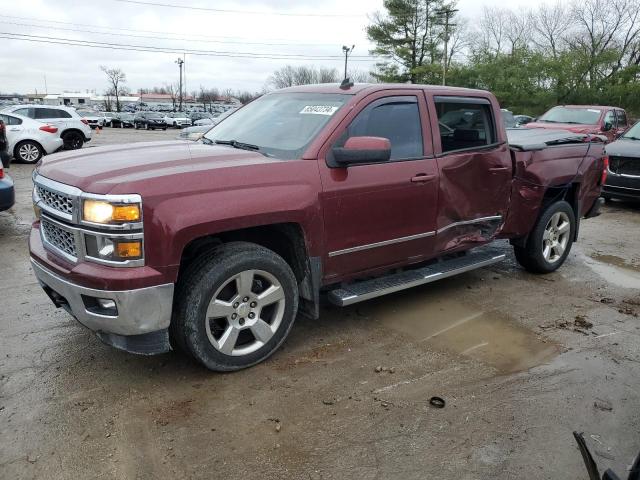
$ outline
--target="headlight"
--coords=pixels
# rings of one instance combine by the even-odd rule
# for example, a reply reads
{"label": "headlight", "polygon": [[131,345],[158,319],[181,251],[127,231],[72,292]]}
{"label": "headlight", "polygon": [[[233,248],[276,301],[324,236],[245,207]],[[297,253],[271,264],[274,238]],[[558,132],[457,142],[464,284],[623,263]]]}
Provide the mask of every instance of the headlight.
{"label": "headlight", "polygon": [[116,204],[103,201],[86,199],[83,203],[83,220],[87,222],[102,224],[137,222],[141,220],[141,211],[140,204],[136,203],[128,204]]}

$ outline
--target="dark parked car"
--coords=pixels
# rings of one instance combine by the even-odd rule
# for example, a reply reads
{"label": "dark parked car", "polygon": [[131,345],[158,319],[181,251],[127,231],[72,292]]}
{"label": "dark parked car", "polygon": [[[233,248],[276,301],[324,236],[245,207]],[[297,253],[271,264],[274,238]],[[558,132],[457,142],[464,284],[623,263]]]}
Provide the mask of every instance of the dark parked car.
{"label": "dark parked car", "polygon": [[137,112],[134,118],[134,125],[135,129],[143,128],[149,130],[153,130],[158,129],[167,130],[167,125],[164,119],[164,115],[160,113],[152,112]]}
{"label": "dark parked car", "polygon": [[0,165],[6,167],[4,168],[9,168],[10,157],[8,151],[8,141],[6,135],[6,126],[4,122],[0,118]]}
{"label": "dark parked car", "polygon": [[133,128],[134,124],[135,114],[122,112],[117,114],[112,118],[111,123],[112,127],[117,128]]}
{"label": "dark parked car", "polygon": [[13,206],[15,201],[14,184],[12,179],[6,174],[2,165],[0,165],[0,211],[7,210]]}
{"label": "dark parked car", "polygon": [[603,189],[603,197],[606,199],[616,198],[621,199],[633,199],[640,200],[640,122],[638,122],[615,141],[606,147],[606,152],[609,158],[609,164],[606,182]]}

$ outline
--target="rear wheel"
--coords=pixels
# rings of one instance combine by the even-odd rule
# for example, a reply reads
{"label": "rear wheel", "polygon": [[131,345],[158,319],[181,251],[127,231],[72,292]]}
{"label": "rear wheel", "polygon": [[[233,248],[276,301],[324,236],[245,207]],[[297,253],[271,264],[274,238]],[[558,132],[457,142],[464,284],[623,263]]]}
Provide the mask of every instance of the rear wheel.
{"label": "rear wheel", "polygon": [[188,268],[179,287],[176,306],[170,329],[173,343],[190,354],[209,369],[217,371],[231,371],[249,367],[266,359],[283,343],[293,324],[297,312],[298,300],[297,282],[289,266],[283,259],[272,251],[251,243],[237,242],[221,245]]}
{"label": "rear wheel", "polygon": [[515,256],[518,262],[527,270],[536,273],[550,273],[559,268],[565,261],[570,251],[575,235],[576,222],[574,211],[570,204],[565,201],[561,201],[550,205],[539,218],[530,235],[524,247],[514,247]]}
{"label": "rear wheel", "polygon": [[67,150],[73,150],[82,148],[84,142],[83,133],[74,131],[64,133],[62,136],[64,147]]}
{"label": "rear wheel", "polygon": [[17,144],[14,150],[14,156],[19,162],[30,164],[34,164],[38,162],[43,156],[43,152],[40,146],[35,142],[30,140],[26,140]]}

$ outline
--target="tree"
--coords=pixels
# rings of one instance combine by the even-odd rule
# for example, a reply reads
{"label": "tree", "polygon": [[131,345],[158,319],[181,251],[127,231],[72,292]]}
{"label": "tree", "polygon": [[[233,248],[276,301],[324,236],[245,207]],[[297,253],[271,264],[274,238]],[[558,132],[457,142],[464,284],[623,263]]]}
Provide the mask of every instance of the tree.
{"label": "tree", "polygon": [[285,88],[298,85],[304,85],[322,83],[337,83],[339,78],[338,71],[334,68],[321,67],[318,69],[312,66],[296,66],[286,65],[273,73],[267,83],[277,89]]}
{"label": "tree", "polygon": [[166,94],[170,95],[172,102],[172,109],[175,113],[176,109],[176,103],[179,96],[179,85],[175,83],[170,83],[172,84],[165,84],[164,91],[163,93]]}
{"label": "tree", "polygon": [[374,14],[372,24],[367,27],[366,32],[369,40],[376,44],[376,48],[372,50],[370,54],[388,57],[390,61],[380,62],[377,66],[380,72],[375,75],[382,81],[409,81],[414,84],[419,80],[419,76],[430,70],[432,66],[442,60],[443,53],[440,47],[445,35],[451,36],[455,26],[445,33],[439,13],[445,6],[449,9],[455,8],[455,2],[445,5],[444,0],[384,0],[385,13],[378,12]]}
{"label": "tree", "polygon": [[108,96],[113,96],[115,99],[116,111],[121,112],[120,96],[127,93],[123,91],[124,88],[122,84],[126,83],[126,74],[119,68],[109,68],[105,66],[100,66],[101,70],[107,75],[109,86],[107,93]]}

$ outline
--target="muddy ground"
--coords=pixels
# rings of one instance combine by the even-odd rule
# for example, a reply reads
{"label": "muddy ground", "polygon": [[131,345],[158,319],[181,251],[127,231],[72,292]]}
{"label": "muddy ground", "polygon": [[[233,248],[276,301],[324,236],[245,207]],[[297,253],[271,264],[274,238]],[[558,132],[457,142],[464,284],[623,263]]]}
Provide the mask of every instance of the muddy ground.
{"label": "muddy ground", "polygon": [[[582,223],[581,239],[560,271],[546,276],[532,276],[516,265],[507,245],[508,262],[348,308],[325,308],[319,321],[298,321],[281,351],[259,366],[232,374],[214,374],[174,353],[148,358],[122,353],[104,345],[62,311],[55,309],[36,283],[29,266],[26,239],[32,217],[30,166],[13,165],[9,171],[16,181],[18,201],[13,210],[0,215],[0,478],[93,479],[215,478],[236,479],[506,479],[523,478],[576,480],[588,478],[571,432],[583,430],[598,463],[623,475],[640,447],[640,207],[621,203],[608,204],[602,216]],[[135,132],[106,129],[92,144],[173,137],[176,132]],[[434,394],[447,400],[443,410],[428,406]]]}

